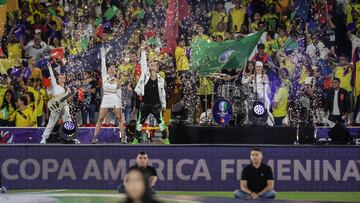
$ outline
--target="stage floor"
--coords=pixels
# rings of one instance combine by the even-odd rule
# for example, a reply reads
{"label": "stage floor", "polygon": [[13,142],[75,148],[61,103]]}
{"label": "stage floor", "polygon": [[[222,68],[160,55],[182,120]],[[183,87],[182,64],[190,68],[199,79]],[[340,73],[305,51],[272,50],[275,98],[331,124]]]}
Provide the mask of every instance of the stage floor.
{"label": "stage floor", "polygon": [[[170,125],[169,128],[170,143],[173,144],[292,144],[297,143],[304,144],[308,144],[315,139],[320,140],[318,139],[328,140],[327,132],[331,129],[327,127],[319,127],[315,129],[301,129],[299,133],[299,137],[297,137],[297,129],[289,127],[231,127],[209,126],[182,126]],[[0,144],[5,143],[32,144],[40,143],[41,138],[44,128],[0,128]],[[99,143],[120,143],[118,128],[109,127],[105,128],[102,128],[98,137]],[[90,144],[95,129],[91,127],[86,127],[84,128],[79,128],[78,140],[83,144]],[[350,134],[355,138],[360,139],[360,127],[348,127]],[[164,140],[160,139],[159,135],[156,135],[154,139],[155,143],[164,143]]]}

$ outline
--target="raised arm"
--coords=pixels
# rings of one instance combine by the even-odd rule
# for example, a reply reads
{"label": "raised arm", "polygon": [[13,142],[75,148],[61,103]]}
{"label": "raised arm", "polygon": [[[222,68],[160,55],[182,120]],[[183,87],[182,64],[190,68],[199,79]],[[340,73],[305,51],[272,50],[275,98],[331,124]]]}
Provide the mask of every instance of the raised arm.
{"label": "raised arm", "polygon": [[105,60],[106,54],[106,50],[103,48],[100,49],[101,57],[101,70],[102,82],[104,82],[108,77],[106,65],[106,58]]}
{"label": "raised arm", "polygon": [[50,75],[51,82],[52,88],[53,88],[58,85],[53,71],[52,67],[50,63],[48,63],[47,67],[48,67]]}
{"label": "raised arm", "polygon": [[141,57],[140,62],[142,72],[144,72],[144,73],[149,71],[148,64],[147,65],[147,60],[146,51],[142,51],[141,53]]}

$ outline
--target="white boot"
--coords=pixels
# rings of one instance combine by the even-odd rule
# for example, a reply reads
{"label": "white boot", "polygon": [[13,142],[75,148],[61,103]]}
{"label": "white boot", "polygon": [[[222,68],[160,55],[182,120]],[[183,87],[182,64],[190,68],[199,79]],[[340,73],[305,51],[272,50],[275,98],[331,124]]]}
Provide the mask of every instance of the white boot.
{"label": "white boot", "polygon": [[42,139],[40,143],[41,144],[46,144],[46,137],[42,137]]}

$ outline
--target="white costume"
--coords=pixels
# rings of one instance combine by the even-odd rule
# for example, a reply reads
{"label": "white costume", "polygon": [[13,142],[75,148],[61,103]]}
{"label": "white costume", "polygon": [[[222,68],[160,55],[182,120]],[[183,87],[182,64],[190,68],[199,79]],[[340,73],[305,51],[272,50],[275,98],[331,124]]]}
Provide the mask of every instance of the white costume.
{"label": "white costume", "polygon": [[104,51],[102,52],[101,53],[101,71],[102,77],[103,95],[102,102],[100,107],[103,108],[120,108],[122,107],[121,102],[121,91],[120,87],[118,90],[117,86],[118,86],[117,82],[115,83],[110,83],[117,78],[113,77],[110,78],[110,77],[107,72],[106,68],[105,57],[105,51]]}
{"label": "white costume", "polygon": [[[66,104],[60,112],[61,113],[52,112],[51,110],[48,123],[43,133],[41,143],[44,144],[46,143],[46,140],[52,132],[59,118],[61,117],[64,122],[69,121],[71,121],[71,118],[68,104]],[[51,80],[51,87],[48,92],[48,94],[55,98],[58,97],[64,97],[66,93],[65,89],[59,85],[57,84],[55,76],[51,67],[49,67],[50,76]],[[63,101],[66,102],[68,101]]]}
{"label": "white costume", "polygon": [[270,111],[270,106],[269,93],[270,89],[269,86],[269,82],[266,75],[255,75],[256,79],[254,81],[253,79],[254,93],[257,93],[258,99],[259,99],[264,102],[264,104],[268,114],[268,118],[267,123],[269,126],[273,126],[274,124],[274,119],[271,112]]}

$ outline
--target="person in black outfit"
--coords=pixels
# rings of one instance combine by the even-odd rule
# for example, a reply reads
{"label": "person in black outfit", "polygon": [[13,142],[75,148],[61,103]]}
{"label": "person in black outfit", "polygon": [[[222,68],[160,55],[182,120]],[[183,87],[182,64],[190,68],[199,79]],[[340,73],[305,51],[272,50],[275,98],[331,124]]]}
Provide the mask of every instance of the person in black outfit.
{"label": "person in black outfit", "polygon": [[[149,158],[147,154],[148,153],[141,151],[143,152],[139,152],[136,158],[136,164],[128,169],[128,171],[130,171],[135,168],[135,169],[139,169],[143,174],[146,179],[149,183],[149,187],[153,194],[155,194],[155,190],[154,188],[157,181],[158,180],[157,173],[154,167],[150,166],[149,163]],[[125,192],[124,191],[124,187],[120,185],[119,189],[119,193]],[[126,184],[127,177],[125,176],[123,184],[125,186],[125,182]]]}
{"label": "person in black outfit", "polygon": [[244,199],[274,199],[276,194],[274,190],[274,181],[272,169],[267,165],[262,162],[263,155],[261,150],[258,148],[253,148],[250,153],[251,164],[250,164],[243,169],[240,184],[241,188],[234,192],[235,198]]}
{"label": "person in black outfit", "polygon": [[[162,118],[162,111],[166,111],[166,100],[165,85],[165,81],[158,73],[158,65],[159,65],[157,61],[152,61],[148,64],[150,65],[148,71],[143,71],[137,84],[134,91],[139,95],[140,102],[139,113],[136,128],[137,134],[137,138],[142,142],[141,136],[142,126],[150,113],[153,114],[159,126],[160,130],[162,134],[162,139],[167,139],[167,134],[165,122]],[[143,57],[146,56],[146,52],[142,52],[142,61],[147,60]],[[147,67],[147,64],[141,65]]]}
{"label": "person in black outfit", "polygon": [[328,118],[330,121],[344,123],[344,121],[347,117],[350,112],[350,98],[347,91],[345,89],[341,88],[340,87],[340,79],[336,78],[333,78],[332,85],[332,89],[328,92],[325,103],[325,112],[328,112],[329,117]]}
{"label": "person in black outfit", "polygon": [[[92,72],[90,71],[86,71],[84,75],[84,79],[83,84],[85,87],[86,92],[85,95],[85,99],[84,103],[85,107],[82,111],[81,113],[82,115],[82,124],[89,124],[87,123],[93,124],[95,123],[95,119],[96,105],[96,101],[97,89],[96,91],[97,86],[96,81],[92,79]],[[88,115],[89,117],[89,123],[88,120]]]}

